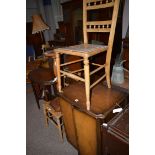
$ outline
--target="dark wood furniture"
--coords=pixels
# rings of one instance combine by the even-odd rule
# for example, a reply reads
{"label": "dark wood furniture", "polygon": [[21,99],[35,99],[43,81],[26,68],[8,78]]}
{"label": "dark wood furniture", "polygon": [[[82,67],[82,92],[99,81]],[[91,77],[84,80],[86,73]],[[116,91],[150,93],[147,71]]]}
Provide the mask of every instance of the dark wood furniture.
{"label": "dark wood furniture", "polygon": [[108,125],[106,126],[103,125],[102,132],[102,137],[106,140],[102,141],[104,142],[103,146],[104,145],[106,149],[102,151],[105,151],[105,154],[112,155],[129,155],[129,107],[127,106],[122,112],[118,114],[106,124]]}
{"label": "dark wood furniture", "polygon": [[54,62],[54,55],[55,57],[54,53],[50,58],[43,57],[41,60],[41,63],[37,69],[33,69],[33,70],[29,72],[28,77],[31,83],[35,97],[38,107],[40,110],[39,100],[43,99],[47,101],[48,101],[53,98],[54,95],[55,97],[55,89],[56,91],[55,84],[56,79],[55,81]]}
{"label": "dark wood furniture", "polygon": [[36,59],[38,56],[41,56],[43,51],[42,50],[42,44],[44,44],[44,37],[42,41],[42,39],[40,33],[32,34],[32,22],[28,22],[30,23],[26,23],[26,43],[30,45],[33,45],[35,52]]}
{"label": "dark wood furniture", "polygon": [[36,69],[41,65],[42,61],[41,60],[37,60],[37,58],[35,61],[31,61],[26,63],[26,83],[30,83],[30,79],[28,77],[29,73],[33,70]]}
{"label": "dark wood furniture", "polygon": [[[77,30],[77,26],[80,26],[82,28],[82,25],[78,25],[78,21],[82,21],[82,0],[70,0],[72,1],[62,3],[63,15],[64,23],[69,23],[70,25],[70,41],[71,41],[70,43],[71,45],[76,43],[78,42],[76,37],[77,33],[79,36],[77,37],[81,37],[78,39],[81,40],[82,34],[82,29],[78,29]],[[82,22],[79,23],[82,24]],[[76,33],[75,31],[76,29]]]}
{"label": "dark wood furniture", "polygon": [[51,44],[55,47],[62,46],[68,46],[72,44],[72,40],[71,36],[72,36],[70,23],[66,23],[62,21],[60,22],[58,22],[59,28],[60,29],[57,29],[55,34],[54,35],[54,40],[51,40],[50,43]]}
{"label": "dark wood furniture", "polygon": [[111,89],[109,89],[102,84],[98,84],[92,91],[91,106],[90,111],[86,111],[86,103],[85,105],[86,99],[85,92],[83,83],[77,82],[73,83],[63,89],[63,93],[59,94],[61,98],[60,100],[60,104],[63,115],[64,123],[67,139],[78,151],[80,155],[87,155],[85,154],[94,155],[102,155],[105,148],[102,148],[103,146],[104,137],[102,137],[101,130],[102,124],[107,122],[116,115],[112,112],[114,108],[117,108],[121,106],[123,109],[127,103],[127,97],[124,93]]}
{"label": "dark wood furniture", "polygon": [[129,70],[129,38],[125,38],[123,41],[123,56],[122,54],[123,60],[126,60],[123,65],[125,69]]}
{"label": "dark wood furniture", "polygon": [[52,91],[54,95],[54,84],[53,80],[55,76],[54,77],[54,73],[51,71],[51,67],[50,69],[48,68],[39,68],[34,70],[33,70],[28,74],[30,75],[28,75],[31,82],[31,83],[35,97],[39,110],[40,108],[39,102],[42,98],[43,99],[47,101],[50,101],[48,100],[52,99],[52,95],[51,97]]}

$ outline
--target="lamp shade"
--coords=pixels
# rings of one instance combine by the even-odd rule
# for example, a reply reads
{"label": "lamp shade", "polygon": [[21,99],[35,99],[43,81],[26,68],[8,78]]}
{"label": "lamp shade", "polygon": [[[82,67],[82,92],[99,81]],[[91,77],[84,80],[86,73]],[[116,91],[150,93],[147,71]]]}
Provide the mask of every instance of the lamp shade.
{"label": "lamp shade", "polygon": [[49,28],[44,22],[40,15],[33,15],[32,18],[33,26],[32,30],[32,34],[33,34],[44,31],[45,30],[49,29]]}

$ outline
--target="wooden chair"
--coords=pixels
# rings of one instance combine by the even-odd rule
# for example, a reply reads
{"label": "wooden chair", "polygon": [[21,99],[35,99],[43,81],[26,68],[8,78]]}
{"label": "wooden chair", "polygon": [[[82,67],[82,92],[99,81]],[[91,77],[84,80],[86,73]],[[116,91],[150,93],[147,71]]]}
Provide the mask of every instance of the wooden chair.
{"label": "wooden chair", "polygon": [[[108,88],[111,88],[110,73],[110,65],[112,50],[114,38],[116,24],[118,13],[120,0],[104,0],[106,1],[100,0],[83,0],[83,28],[84,40],[84,44],[78,45],[62,48],[55,49],[56,55],[57,70],[58,82],[58,88],[59,92],[62,92],[61,83],[61,76],[67,76],[73,79],[78,80],[79,80],[85,83],[86,100],[87,110],[90,110],[90,89],[92,88],[98,83],[106,77]],[[112,18],[111,20],[101,21],[88,21],[87,16],[87,11],[92,10],[104,8],[110,8],[108,7],[113,7],[113,11]],[[109,32],[109,38],[108,45],[106,46],[100,45],[96,45],[88,44],[88,33],[92,33],[93,32]],[[98,54],[107,51],[106,56],[106,60],[105,64],[89,63],[89,58]],[[82,57],[81,59],[61,64],[60,61],[60,56],[61,54],[65,54],[77,56]],[[84,64],[84,68],[77,70],[68,72],[63,70],[64,66],[65,66],[77,63],[83,61]],[[105,74],[103,75],[97,80],[94,83],[90,84],[90,76],[91,76],[103,68],[105,69]],[[81,77],[76,74],[79,72],[81,72],[84,71],[84,77]],[[97,68],[90,72],[90,64],[96,67],[98,67]]]}
{"label": "wooden chair", "polygon": [[63,142],[63,123],[62,116],[63,116],[60,109],[59,99],[57,96],[55,99],[48,101],[50,102],[45,102],[43,106],[45,119],[45,123],[46,127],[48,126],[48,122],[50,121],[58,128],[61,139]]}

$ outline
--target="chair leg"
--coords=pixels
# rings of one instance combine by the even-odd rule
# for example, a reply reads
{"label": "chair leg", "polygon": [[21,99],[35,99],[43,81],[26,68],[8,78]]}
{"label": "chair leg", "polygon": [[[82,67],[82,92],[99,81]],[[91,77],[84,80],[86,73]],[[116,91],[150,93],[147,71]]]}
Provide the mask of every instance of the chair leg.
{"label": "chair leg", "polygon": [[43,105],[44,116],[45,120],[45,126],[48,127],[49,123],[48,124],[48,119],[47,114],[46,107],[47,106]]}
{"label": "chair leg", "polygon": [[63,143],[63,130],[60,119],[62,118],[60,117],[61,118],[57,118],[57,122],[59,133],[62,141]]}
{"label": "chair leg", "polygon": [[105,69],[106,77],[107,84],[108,88],[111,88],[111,84],[110,75],[110,65],[106,65]]}
{"label": "chair leg", "polygon": [[90,71],[89,64],[89,60],[86,56],[84,59],[84,70],[85,82],[85,86],[86,98],[86,102],[87,110],[90,110]]}
{"label": "chair leg", "polygon": [[40,109],[39,98],[37,92],[37,87],[36,89],[35,83],[31,82],[31,84],[34,94],[37,104],[39,110]]}

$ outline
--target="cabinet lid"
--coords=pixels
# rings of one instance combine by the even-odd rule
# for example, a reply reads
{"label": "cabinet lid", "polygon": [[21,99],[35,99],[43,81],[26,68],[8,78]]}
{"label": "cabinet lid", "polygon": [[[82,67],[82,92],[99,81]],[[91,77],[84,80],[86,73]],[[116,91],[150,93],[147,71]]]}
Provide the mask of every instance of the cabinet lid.
{"label": "cabinet lid", "polygon": [[63,93],[60,93],[60,96],[67,100],[69,102],[74,106],[92,115],[97,118],[105,118],[109,111],[110,113],[115,106],[116,106],[126,98],[126,95],[123,93],[119,91],[113,90],[115,89],[110,89],[105,86],[101,83],[100,83],[97,85],[92,89],[91,102],[90,111],[87,111],[86,106],[86,102],[85,87],[84,83],[80,82],[73,82],[75,83],[71,84],[63,89]]}
{"label": "cabinet lid", "polygon": [[113,135],[123,141],[127,143],[128,143],[129,135],[129,107],[127,106],[124,110],[113,118],[108,124],[108,133],[112,134]]}

